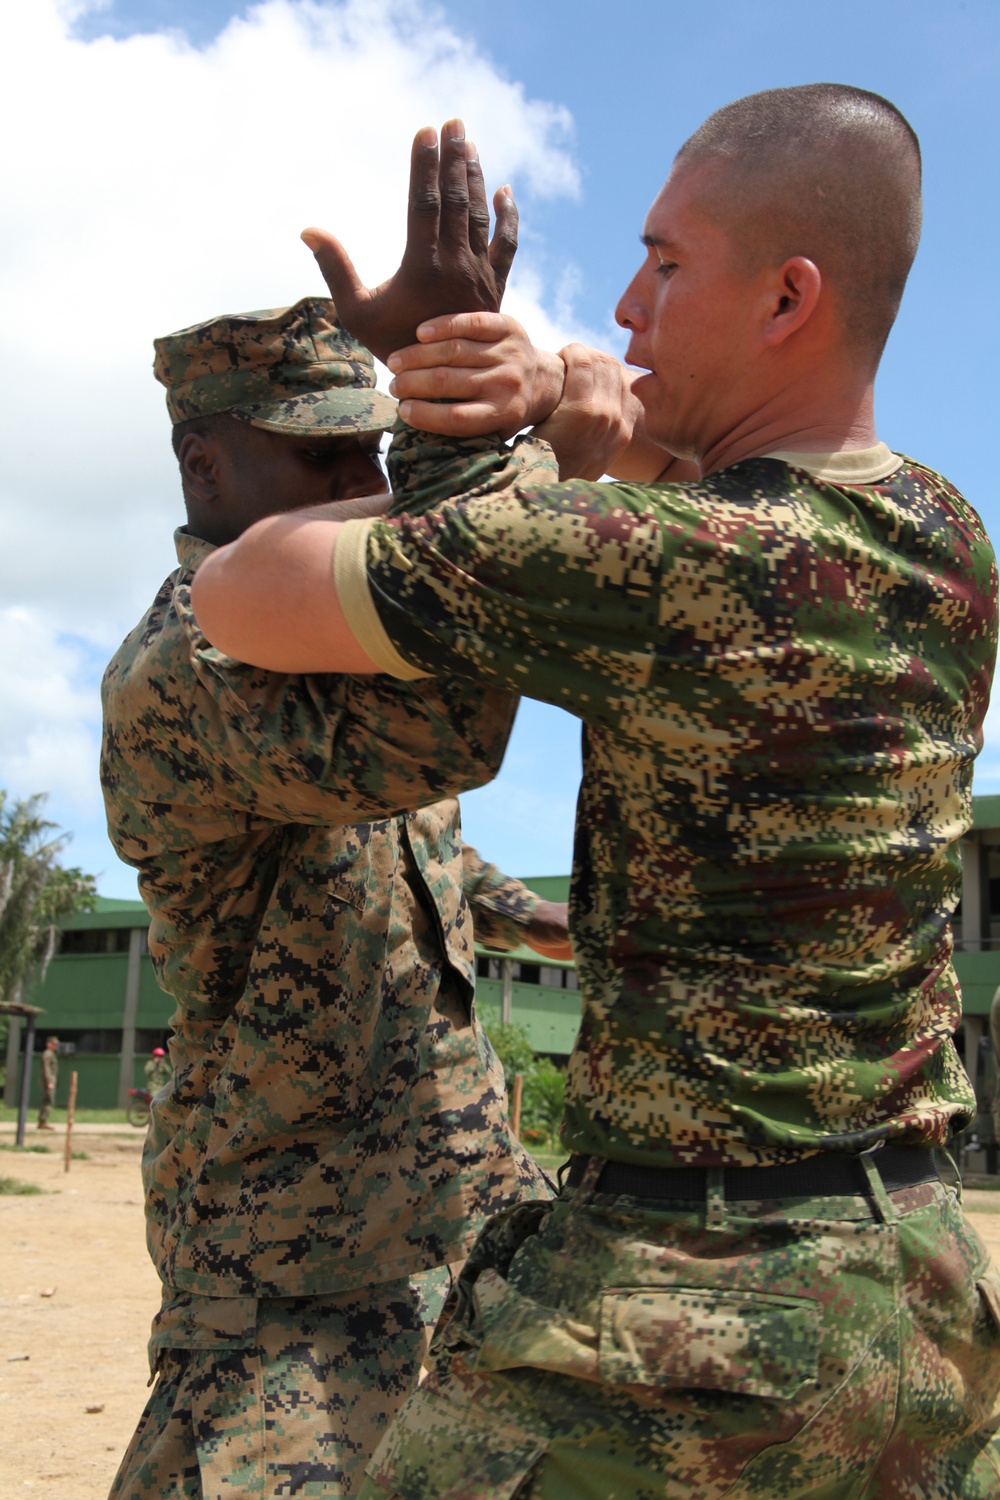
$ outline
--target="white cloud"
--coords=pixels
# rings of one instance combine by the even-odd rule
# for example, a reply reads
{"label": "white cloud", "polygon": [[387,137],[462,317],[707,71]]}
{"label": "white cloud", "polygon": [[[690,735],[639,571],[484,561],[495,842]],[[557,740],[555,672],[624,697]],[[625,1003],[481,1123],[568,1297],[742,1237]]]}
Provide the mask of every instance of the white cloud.
{"label": "white cloud", "polygon": [[[170,534],[180,515],[163,398],[150,369],[152,336],[222,312],[286,303],[324,288],[298,234],[304,223],[323,223],[342,235],[366,281],[379,280],[395,266],[403,239],[409,142],[415,129],[460,113],[477,141],[490,184],[511,181],[519,198],[577,193],[571,118],[559,105],[528,99],[422,0],[270,0],[233,19],[210,45],[197,49],[179,32],[84,41],[74,36],[71,21],[96,7],[76,0],[34,0],[4,11],[6,67],[0,109],[6,160],[0,223],[0,295],[3,305],[0,400],[9,433],[0,467],[0,503],[5,539],[0,555],[0,595],[15,608],[5,619],[0,689],[8,709],[0,745],[0,784],[22,793],[58,786],[85,823],[97,797],[92,745],[98,720],[96,693],[76,686],[82,659],[108,654],[141,613],[173,561]],[[522,256],[511,283],[510,307],[550,348],[587,333],[574,322],[565,284],[549,293]],[[79,638],[79,660],[65,634]]]}
{"label": "white cloud", "polygon": [[8,770],[9,783],[25,795],[44,790],[88,819],[99,815],[101,802],[97,776],[97,700],[93,669],[81,644],[59,637],[39,614],[17,607],[0,609],[0,659],[4,664],[4,712],[0,725],[0,760]]}

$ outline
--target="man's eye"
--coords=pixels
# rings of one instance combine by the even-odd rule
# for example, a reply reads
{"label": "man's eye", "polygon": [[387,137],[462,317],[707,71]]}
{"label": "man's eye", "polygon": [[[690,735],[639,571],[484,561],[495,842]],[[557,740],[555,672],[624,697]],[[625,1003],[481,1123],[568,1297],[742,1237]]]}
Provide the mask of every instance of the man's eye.
{"label": "man's eye", "polygon": [[656,268],[657,274],[670,275],[676,268],[676,263],[671,262],[658,257],[658,263]]}

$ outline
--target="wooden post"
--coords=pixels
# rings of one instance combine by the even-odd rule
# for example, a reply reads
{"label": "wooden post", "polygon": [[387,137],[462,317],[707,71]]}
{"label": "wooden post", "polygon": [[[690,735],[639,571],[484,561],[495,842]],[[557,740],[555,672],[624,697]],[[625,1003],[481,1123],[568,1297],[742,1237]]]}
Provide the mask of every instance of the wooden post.
{"label": "wooden post", "polygon": [[516,1073],[513,1079],[513,1088],[511,1112],[511,1122],[514,1136],[519,1139],[520,1135],[520,1125],[524,1076],[520,1073]]}
{"label": "wooden post", "polygon": [[958,927],[961,947],[963,951],[980,951],[989,947],[990,922],[988,849],[980,842],[980,838],[974,832],[963,836],[959,845],[962,863],[962,888]]}
{"label": "wooden post", "polygon": [[122,1026],[122,1038],[117,1106],[121,1111],[127,1108],[130,1088],[134,1082],[136,1021],[142,972],[142,947],[144,932],[142,926],[130,929]]}
{"label": "wooden post", "polygon": [[9,1021],[6,1056],[6,1077],[3,1100],[5,1107],[16,1108],[18,1100],[18,1086],[22,1017],[11,1014]]}
{"label": "wooden post", "polygon": [[500,963],[501,985],[501,1025],[511,1025],[513,1021],[513,962],[508,958],[503,958]]}
{"label": "wooden post", "polygon": [[67,1117],[64,1164],[64,1171],[69,1172],[71,1161],[71,1141],[78,1082],[78,1074],[76,1070],[71,1073],[67,1112]]}

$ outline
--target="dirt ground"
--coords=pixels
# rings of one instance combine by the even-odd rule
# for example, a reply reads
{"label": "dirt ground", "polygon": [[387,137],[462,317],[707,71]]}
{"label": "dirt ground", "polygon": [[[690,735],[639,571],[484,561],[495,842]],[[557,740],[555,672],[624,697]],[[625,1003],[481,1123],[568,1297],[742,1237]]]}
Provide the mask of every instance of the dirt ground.
{"label": "dirt ground", "polygon": [[[49,1146],[47,1155],[0,1150],[0,1175],[43,1187],[41,1196],[0,1196],[0,1495],[5,1500],[36,1493],[50,1500],[105,1500],[119,1460],[145,1403],[148,1374],[145,1347],[151,1317],[159,1302],[158,1281],[145,1251],[140,1173],[141,1131],[95,1134],[103,1127],[79,1127],[71,1145],[88,1156],[64,1170],[64,1129],[39,1134],[31,1125],[25,1144]],[[13,1127],[0,1128],[0,1146],[13,1144]]]}
{"label": "dirt ground", "polygon": [[[0,1175],[42,1187],[41,1196],[0,1196],[0,1495],[5,1500],[36,1493],[48,1500],[104,1500],[146,1398],[146,1341],[150,1319],[158,1303],[158,1285],[145,1251],[139,1169],[142,1132],[86,1125],[74,1133],[73,1148],[87,1154],[64,1171],[64,1130],[40,1135],[30,1127],[27,1144],[49,1146],[47,1154],[0,1150]],[[965,1202],[976,1227],[1000,1261],[1000,1192],[968,1188]],[[0,1126],[0,1146],[13,1144],[13,1127]]]}

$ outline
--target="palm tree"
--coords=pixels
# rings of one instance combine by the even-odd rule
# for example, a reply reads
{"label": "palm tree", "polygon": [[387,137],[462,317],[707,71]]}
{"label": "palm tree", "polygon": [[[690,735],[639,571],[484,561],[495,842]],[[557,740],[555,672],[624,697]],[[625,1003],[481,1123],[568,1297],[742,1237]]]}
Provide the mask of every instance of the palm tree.
{"label": "palm tree", "polygon": [[53,832],[57,826],[41,816],[44,793],[22,800],[13,800],[0,788],[0,1002],[18,1001],[25,983],[41,979],[57,944],[60,918],[74,909],[92,907],[96,892],[93,878],[77,868],[64,868],[57,863],[69,836]]}

